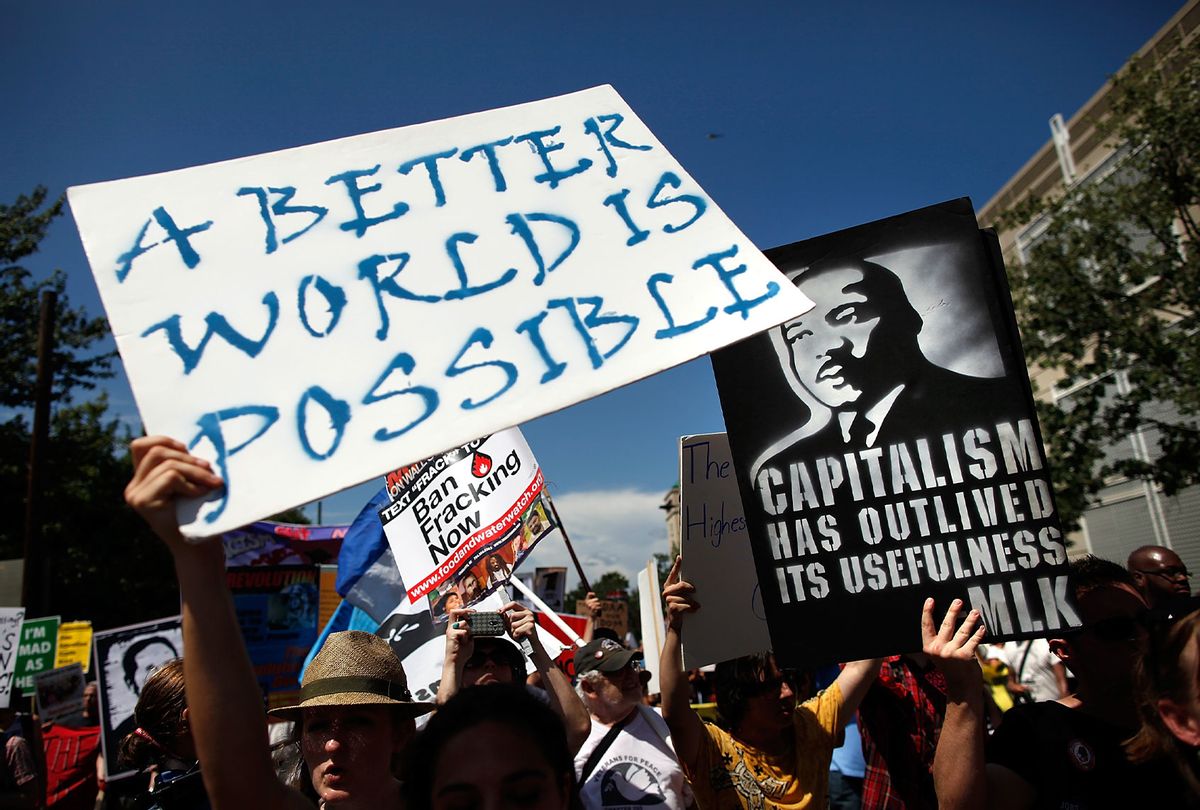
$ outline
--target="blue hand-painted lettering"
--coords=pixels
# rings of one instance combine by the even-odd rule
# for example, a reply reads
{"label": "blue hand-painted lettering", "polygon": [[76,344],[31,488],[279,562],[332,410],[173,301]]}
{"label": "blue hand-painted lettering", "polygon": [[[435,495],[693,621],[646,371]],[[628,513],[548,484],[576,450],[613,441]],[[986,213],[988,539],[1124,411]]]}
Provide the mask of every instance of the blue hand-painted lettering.
{"label": "blue hand-painted lettering", "polygon": [[[296,411],[296,423],[299,439],[306,454],[313,460],[320,461],[331,457],[341,442],[351,415],[349,403],[334,397],[321,387],[314,385],[305,390],[298,403]],[[321,453],[313,447],[310,440],[308,427],[309,417],[309,403],[314,403],[322,408],[328,416],[333,435],[327,450]]]}
{"label": "blue hand-painted lettering", "polygon": [[[384,294],[399,299],[430,303],[442,300],[439,296],[418,294],[400,286],[394,279],[407,265],[411,254],[401,253],[371,256],[359,262],[358,278],[367,280],[372,284],[380,320],[380,325],[376,332],[376,336],[380,341],[387,339],[390,323],[390,318],[384,303]],[[378,268],[386,262],[397,262],[397,267],[390,274],[380,277]]]}
{"label": "blue hand-painted lettering", "polygon": [[459,366],[460,362],[470,349],[477,343],[486,349],[491,347],[493,340],[492,332],[484,328],[476,328],[460,351],[451,362],[445,373],[447,377],[453,378],[472,370],[489,367],[497,368],[505,374],[504,384],[493,393],[482,400],[473,401],[469,397],[460,403],[461,408],[467,410],[479,408],[493,401],[505,393],[516,383],[518,376],[517,366],[509,362],[500,360],[483,361]]}
{"label": "blue hand-painted lettering", "polygon": [[[299,316],[303,328],[315,337],[321,338],[330,334],[337,325],[348,300],[344,289],[317,275],[308,275],[302,279],[297,292],[297,304]],[[329,319],[324,329],[320,330],[314,328],[308,316],[307,298],[310,287],[320,293],[325,300]]]}
{"label": "blue hand-painted lettering", "polygon": [[399,166],[398,170],[401,174],[408,175],[415,166],[422,165],[426,167],[431,185],[435,196],[435,207],[441,207],[445,205],[446,199],[437,164],[438,160],[449,159],[458,152],[456,147],[451,149],[406,161]]}
{"label": "blue hand-painted lettering", "polygon": [[691,331],[702,326],[712,320],[718,314],[718,308],[714,306],[709,308],[706,315],[694,321],[684,324],[676,324],[672,313],[658,288],[663,284],[670,284],[673,280],[673,275],[659,272],[650,276],[647,281],[647,288],[666,320],[667,326],[656,331],[655,339],[669,339]]}
{"label": "blue hand-painted lettering", "polygon": [[[267,254],[271,254],[278,248],[277,231],[275,221],[272,215],[281,216],[298,213],[307,213],[313,215],[313,219],[304,227],[282,238],[282,244],[287,244],[305,233],[321,221],[328,212],[327,208],[315,205],[303,206],[292,206],[288,204],[297,192],[294,186],[282,187],[243,187],[236,192],[238,197],[252,195],[257,198],[259,205],[259,212],[266,230],[265,241]],[[274,202],[270,203],[267,193],[280,195]]]}
{"label": "blue hand-painted lettering", "polygon": [[659,197],[667,186],[678,190],[681,184],[680,178],[672,172],[664,172],[654,189],[647,203],[647,207],[652,209],[662,207],[676,203],[684,203],[692,206],[694,211],[691,217],[679,225],[667,225],[662,229],[667,233],[674,233],[685,229],[701,217],[707,209],[707,202],[699,196],[688,194],[684,194],[672,197]]}
{"label": "blue hand-painted lettering", "polygon": [[[644,151],[652,149],[651,145],[637,145],[629,143],[619,138],[614,134],[616,129],[623,123],[624,119],[621,114],[609,114],[587,119],[584,123],[584,131],[595,136],[598,143],[598,151],[602,151],[607,163],[606,172],[609,177],[615,177],[618,172],[618,166],[609,146],[638,151]],[[611,126],[602,132],[598,122],[611,122]]]}
{"label": "blue hand-painted lettering", "polygon": [[549,351],[541,332],[540,326],[548,314],[545,310],[519,324],[516,328],[515,332],[526,334],[545,365],[547,369],[540,378],[540,383],[544,384],[560,376],[566,368],[566,363],[556,361]]}
{"label": "blue hand-painted lettering", "polygon": [[[206,523],[216,522],[225,509],[231,485],[228,468],[228,458],[240,451],[263,435],[279,418],[279,410],[273,406],[249,405],[230,408],[204,414],[197,421],[199,430],[188,446],[192,451],[202,442],[206,440],[212,445],[215,455],[214,470],[226,483],[226,487],[215,508],[208,512],[203,518]],[[222,423],[245,416],[256,416],[264,421],[255,433],[233,448],[227,448]]]}
{"label": "blue hand-painted lettering", "polygon": [[464,162],[470,162],[476,154],[483,154],[487,161],[497,192],[504,192],[507,188],[506,180],[499,163],[496,153],[497,148],[510,144],[514,138],[510,136],[503,139],[482,144],[462,150],[458,158]]}
{"label": "blue hand-painted lettering", "polygon": [[177,314],[151,326],[141,333],[141,337],[147,337],[160,330],[165,332],[170,347],[182,361],[184,374],[190,374],[198,365],[209,342],[214,335],[220,336],[231,346],[254,358],[262,351],[275,328],[279,313],[279,302],[275,293],[269,292],[261,299],[268,311],[268,322],[262,337],[257,340],[246,336],[234,329],[223,315],[211,311],[205,318],[206,331],[195,348],[189,347],[183,339],[181,324],[181,316]]}
{"label": "blue hand-painted lettering", "polygon": [[561,127],[555,125],[554,129],[530,132],[513,138],[513,142],[528,142],[540,159],[546,171],[534,177],[534,181],[540,183],[548,183],[551,189],[556,188],[564,179],[584,171],[592,165],[592,161],[587,158],[581,158],[576,165],[568,169],[556,169],[550,159],[550,154],[565,148],[562,142],[548,144],[543,140],[559,133]]}
{"label": "blue hand-painted lettering", "polygon": [[181,259],[188,269],[194,269],[200,262],[200,256],[191,245],[190,237],[207,230],[213,225],[212,220],[180,229],[163,206],[153,210],[152,217],[166,233],[166,238],[149,245],[142,245],[151,221],[146,221],[140,229],[130,249],[118,257],[116,275],[118,282],[123,282],[130,272],[134,260],[157,246],[170,242],[175,243]]}
{"label": "blue hand-painted lettering", "polygon": [[724,307],[724,311],[730,314],[740,314],[743,319],[748,319],[748,311],[779,293],[779,285],[773,281],[769,282],[765,292],[756,298],[744,299],[734,285],[733,279],[747,270],[746,265],[742,264],[730,269],[723,265],[723,260],[735,257],[739,247],[735,244],[730,249],[714,253],[704,257],[693,263],[693,268],[698,269],[706,265],[711,266],[734,299],[734,303]]}
{"label": "blue hand-painted lettering", "polygon": [[510,268],[503,273],[499,279],[485,284],[474,286],[469,286],[466,270],[459,252],[459,244],[473,244],[478,238],[477,234],[466,232],[460,232],[451,235],[446,242],[446,249],[455,269],[460,286],[447,292],[444,297],[447,300],[461,299],[481,294],[509,283],[517,274],[516,268]]}
{"label": "blue hand-painted lettering", "polygon": [[626,242],[627,246],[632,246],[645,240],[649,235],[649,231],[640,228],[633,220],[627,206],[626,199],[629,193],[629,189],[624,189],[609,195],[603,202],[604,206],[613,208],[630,231],[631,235]]}
{"label": "blue hand-painted lettering", "polygon": [[418,385],[392,390],[380,391],[381,387],[387,382],[394,372],[399,372],[404,375],[411,375],[415,367],[415,361],[409,353],[401,352],[396,354],[363,398],[362,405],[368,405],[402,395],[414,395],[420,399],[425,411],[403,427],[394,429],[380,428],[375,432],[374,437],[377,441],[386,441],[401,436],[419,425],[435,412],[439,404],[439,396],[436,390],[427,386]]}
{"label": "blue hand-painted lettering", "polygon": [[[537,266],[537,271],[533,280],[534,284],[540,286],[548,273],[560,266],[579,244],[581,238],[580,229],[575,222],[565,217],[546,213],[535,213],[523,214],[515,213],[507,216],[506,220],[510,225],[513,233],[521,237],[534,260]],[[528,222],[550,222],[563,226],[571,232],[570,244],[547,266]]]}
{"label": "blue hand-painted lettering", "polygon": [[374,176],[381,166],[378,164],[370,170],[352,170],[332,176],[325,181],[326,186],[339,182],[343,183],[356,213],[355,218],[339,224],[341,230],[354,232],[358,238],[362,237],[370,227],[400,217],[409,211],[409,205],[402,201],[395,204],[391,212],[378,217],[367,217],[363,207],[362,198],[367,195],[379,191],[382,187],[379,182],[365,187],[359,185],[358,178]]}
{"label": "blue hand-painted lettering", "polygon": [[[635,315],[600,314],[600,310],[603,305],[603,299],[597,295],[577,298],[553,299],[547,302],[547,307],[562,308],[569,313],[572,323],[584,342],[593,368],[600,368],[604,361],[621,349],[632,336],[637,327],[639,320]],[[627,328],[625,334],[606,352],[599,352],[591,335],[591,329],[613,324],[624,324]],[[589,305],[591,309],[582,319],[576,308],[576,302]]]}

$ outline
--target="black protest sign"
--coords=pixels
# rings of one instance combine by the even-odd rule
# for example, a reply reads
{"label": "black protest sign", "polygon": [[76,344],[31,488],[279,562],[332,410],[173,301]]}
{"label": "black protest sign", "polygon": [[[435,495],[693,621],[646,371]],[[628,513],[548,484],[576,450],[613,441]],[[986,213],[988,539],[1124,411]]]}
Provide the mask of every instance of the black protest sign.
{"label": "black protest sign", "polygon": [[941,611],[956,596],[980,609],[993,639],[1043,636],[1079,622],[1065,591],[1066,552],[1006,281],[993,234],[979,231],[969,200],[961,199],[766,252],[815,305],[810,312],[712,356],[774,649],[785,664],[816,664],[919,650],[919,617],[925,597],[935,597]]}

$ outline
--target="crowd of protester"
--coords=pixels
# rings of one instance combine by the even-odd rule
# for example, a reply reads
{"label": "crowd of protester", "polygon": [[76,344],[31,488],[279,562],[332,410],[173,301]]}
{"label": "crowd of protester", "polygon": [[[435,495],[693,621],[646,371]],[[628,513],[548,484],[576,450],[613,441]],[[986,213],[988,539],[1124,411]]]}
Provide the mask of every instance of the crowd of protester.
{"label": "crowd of protester", "polygon": [[172,551],[182,599],[185,657],[164,665],[145,682],[134,713],[135,729],[120,742],[119,764],[144,776],[134,797],[106,796],[92,684],[81,724],[23,727],[7,714],[0,807],[176,809],[343,808],[592,810],[657,806],[670,810],[726,810],[770,808],[1200,807],[1200,605],[1190,596],[1189,573],[1172,550],[1153,546],[1135,550],[1125,566],[1090,556],[1072,561],[1067,581],[1083,626],[1047,639],[988,644],[978,610],[927,601],[919,618],[923,649],[811,673],[782,668],[769,652],[685,672],[681,650],[689,616],[702,608],[696,588],[681,577],[678,559],[663,588],[667,631],[658,659],[660,695],[649,695],[640,653],[611,632],[589,632],[566,669],[543,648],[532,612],[514,601],[502,608],[503,636],[475,635],[469,610],[453,608],[446,625],[444,665],[435,703],[414,701],[402,664],[384,639],[359,630],[331,634],[304,672],[297,703],[272,710],[271,736],[225,580],[220,543],[185,541],[175,518],[175,498],[200,496],[222,484],[207,464],[167,438],[134,441],[135,472],[125,497]]}

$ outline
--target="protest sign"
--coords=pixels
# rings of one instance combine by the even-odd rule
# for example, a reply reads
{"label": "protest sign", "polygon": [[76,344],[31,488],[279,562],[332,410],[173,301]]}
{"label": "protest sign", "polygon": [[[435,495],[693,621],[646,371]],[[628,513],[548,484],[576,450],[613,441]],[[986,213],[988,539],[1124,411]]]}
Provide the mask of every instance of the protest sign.
{"label": "protest sign", "polygon": [[29,620],[23,624],[14,677],[14,688],[20,690],[25,697],[32,697],[34,692],[34,678],[38,673],[48,671],[54,668],[57,644],[57,638],[61,617],[55,616]]}
{"label": "protest sign", "polygon": [[0,608],[0,709],[9,707],[13,691],[14,675],[20,639],[20,632],[25,612],[25,608]]}
{"label": "protest sign", "polygon": [[692,669],[771,649],[771,645],[732,456],[725,433],[685,436],[680,439],[680,548],[682,559],[681,576],[695,587],[702,609],[686,618],[687,629],[682,646],[685,669]]}
{"label": "protest sign", "polygon": [[120,741],[136,727],[133,712],[142,688],[148,678],[164,664],[183,655],[181,616],[176,616],[94,633],[94,653],[97,664],[97,680],[102,746],[107,778],[112,780],[134,773],[119,767],[117,759]]}
{"label": "protest sign", "polygon": [[532,589],[547,607],[557,613],[561,613],[564,609],[567,571],[566,567],[536,567],[533,575]]}
{"label": "protest sign", "polygon": [[73,621],[61,624],[58,633],[57,647],[54,664],[55,668],[61,668],[72,663],[80,663],[85,673],[90,672],[92,645],[92,626],[90,621]]}
{"label": "protest sign", "polygon": [[770,258],[816,303],[811,312],[714,356],[713,361],[775,653],[786,665],[851,660],[920,649],[919,619],[924,599],[932,596],[942,611],[957,597],[981,611],[991,639],[1042,637],[1078,625],[1078,616],[1066,593],[1066,551],[1002,263],[992,233],[979,231],[969,200],[962,199],[773,250]]}
{"label": "protest sign", "polygon": [[644,667],[651,675],[647,684],[648,694],[660,693],[659,678],[659,658],[664,643],[665,631],[661,594],[658,579],[658,567],[652,559],[638,574],[637,581],[639,597],[639,609],[642,634],[642,643]]}
{"label": "protest sign", "polygon": [[226,575],[242,634],[259,687],[271,707],[296,704],[299,698],[299,677],[305,657],[316,640],[320,627],[318,623],[318,590],[319,568],[315,566],[250,566],[227,569]]}
{"label": "protest sign", "polygon": [[796,316],[809,306],[671,156],[611,86],[602,86],[543,101],[165,173],[71,188],[67,195],[147,432],[174,436],[211,461],[227,486],[204,501],[179,504],[184,533],[214,534],[323,495],[674,366]]}
{"label": "protest sign", "polygon": [[257,565],[304,565],[323,564],[336,560],[349,527],[345,525],[304,525],[280,523],[269,521],[259,521],[224,533],[221,538],[225,552],[227,568]]}
{"label": "protest sign", "polygon": [[83,708],[85,683],[85,677],[82,667],[78,662],[68,666],[37,673],[34,677],[34,685],[31,691],[35,693],[39,717],[42,722],[64,722],[80,716]]}
{"label": "protest sign", "polygon": [[435,619],[458,607],[466,607],[505,584],[536,543],[553,528],[544,487],[544,476],[519,430],[510,428],[409,467],[401,480],[387,486],[394,499],[378,513],[411,602],[429,597]]}
{"label": "protest sign", "polygon": [[[600,614],[592,620],[594,628],[610,629],[623,641],[629,629],[628,620],[628,605],[626,601],[614,599],[600,599],[601,608]],[[577,600],[575,604],[576,614],[589,615],[585,600]]]}

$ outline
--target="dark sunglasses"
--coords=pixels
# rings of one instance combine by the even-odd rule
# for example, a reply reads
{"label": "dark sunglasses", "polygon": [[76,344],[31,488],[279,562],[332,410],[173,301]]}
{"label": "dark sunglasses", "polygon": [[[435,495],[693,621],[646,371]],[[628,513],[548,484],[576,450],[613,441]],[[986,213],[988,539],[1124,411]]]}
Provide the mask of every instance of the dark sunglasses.
{"label": "dark sunglasses", "polygon": [[1137,640],[1147,625],[1147,611],[1140,611],[1132,616],[1114,616],[1094,623],[1078,631],[1072,635],[1088,633],[1103,641],[1110,642],[1116,642]]}
{"label": "dark sunglasses", "polygon": [[1160,577],[1168,579],[1190,579],[1193,574],[1184,567],[1170,567],[1152,571],[1139,569],[1135,569],[1138,573]]}
{"label": "dark sunglasses", "polygon": [[464,667],[474,669],[483,667],[489,662],[495,666],[500,667],[506,667],[511,665],[509,659],[502,650],[491,650],[474,653],[466,662]]}

